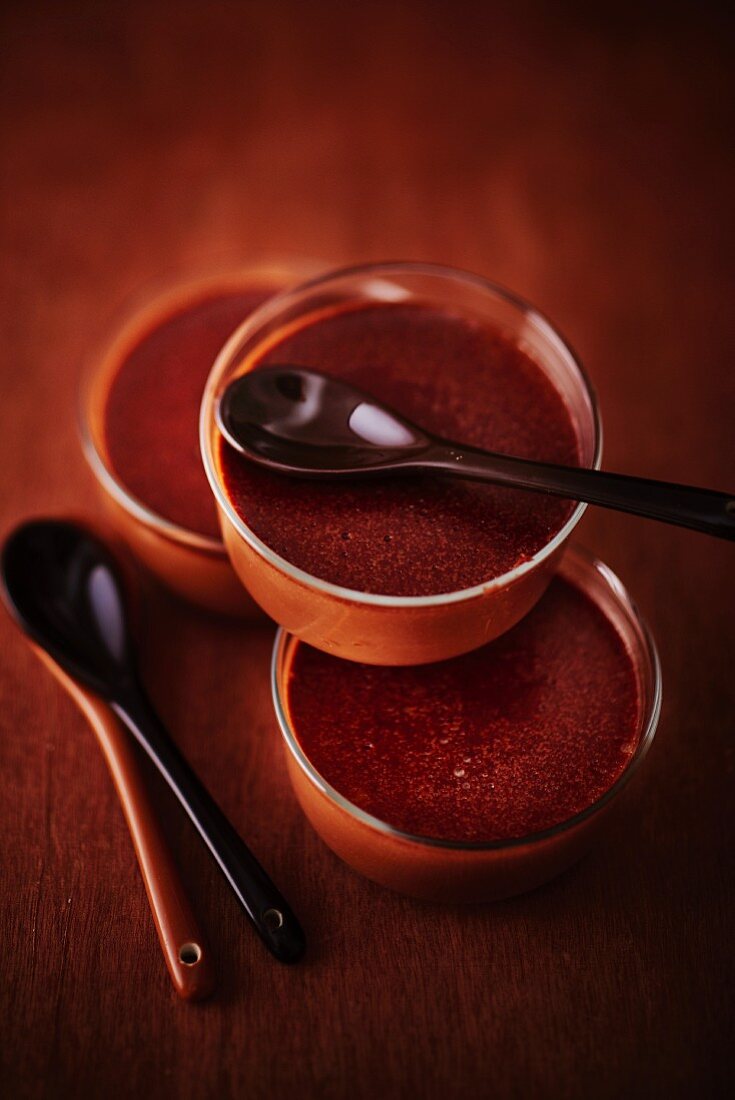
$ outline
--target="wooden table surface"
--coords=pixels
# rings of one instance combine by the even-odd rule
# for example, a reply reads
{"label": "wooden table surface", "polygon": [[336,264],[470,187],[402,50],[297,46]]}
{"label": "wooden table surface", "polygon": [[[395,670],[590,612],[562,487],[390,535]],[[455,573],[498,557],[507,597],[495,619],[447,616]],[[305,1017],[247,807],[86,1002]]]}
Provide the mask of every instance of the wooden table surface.
{"label": "wooden table surface", "polygon": [[[128,294],[171,268],[197,268],[219,258],[299,253],[337,263],[388,257],[436,260],[480,271],[520,291],[550,314],[577,347],[600,393],[609,468],[732,489],[735,385],[733,313],[733,83],[728,71],[733,35],[714,9],[627,13],[617,5],[238,3],[42,4],[28,1],[3,5],[0,468],[2,533],[26,514],[97,511],[75,432],[74,401],[79,371]],[[0,614],[0,930],[0,1058],[5,1096],[310,1097],[715,1097],[733,1086],[732,1030],[733,642],[735,561],[731,544],[598,511],[585,517],[578,535],[628,583],[660,642],[666,701],[657,740],[623,821],[586,861],[542,890],[502,904],[464,909],[415,903],[361,880],[327,850],[302,818],[289,789],[269,697],[268,666],[273,630],[217,621],[153,590],[143,640],[145,679],[179,744],[300,912],[312,945],[304,965],[286,970],[266,956],[190,828],[153,776],[162,816],[219,962],[219,993],[200,1007],[177,1002],[166,974],[129,840],[104,764],[83,719]]]}

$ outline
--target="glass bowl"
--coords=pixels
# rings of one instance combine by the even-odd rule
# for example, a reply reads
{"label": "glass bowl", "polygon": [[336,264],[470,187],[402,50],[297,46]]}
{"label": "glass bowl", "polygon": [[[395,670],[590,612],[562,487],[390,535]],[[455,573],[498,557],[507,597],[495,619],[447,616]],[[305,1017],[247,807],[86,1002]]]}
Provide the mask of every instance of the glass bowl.
{"label": "glass bowl", "polygon": [[308,262],[285,260],[263,263],[191,277],[150,294],[131,311],[113,337],[94,360],[82,383],[79,410],[80,433],[83,451],[94,476],[107,518],[113,528],[139,559],[166,585],[185,599],[216,612],[259,618],[263,612],[243,588],[234,574],[221,538],[206,535],[169,520],[133,494],[111,463],[106,444],[104,415],[110,387],[121,363],[138,342],[157,322],[199,297],[220,291],[247,291],[253,288],[272,288],[273,295],[315,273],[318,265]]}
{"label": "glass bowl", "polygon": [[406,834],[350,803],[323,778],[304,753],[289,718],[286,685],[299,640],[281,629],[276,636],[272,664],[272,692],[292,785],[306,817],[327,845],[352,868],[382,885],[411,896],[438,902],[472,902],[498,900],[531,890],[564,871],[586,853],[607,826],[631,778],[638,772],[653,742],[661,707],[661,671],[654,640],[622,584],[607,566],[577,548],[568,548],[559,566],[560,575],[573,582],[596,603],[620,634],[633,660],[641,701],[637,748],[617,781],[595,802],[576,815],[548,829],[522,838],[487,842],[444,840]]}
{"label": "glass bowl", "polygon": [[395,665],[431,662],[461,654],[486,643],[517,623],[542,595],[556,568],[564,546],[587,506],[579,503],[561,529],[533,557],[504,574],[465,590],[427,596],[386,596],[349,589],[325,581],[299,569],[270,549],[237,513],[224,488],[215,415],[217,399],[231,380],[252,368],[285,333],[324,313],[374,302],[422,302],[491,322],[510,336],[540,365],[566,402],[578,436],[582,465],[598,468],[601,454],[601,426],[594,393],[574,353],[540,313],[516,296],[478,276],[435,265],[395,263],[362,266],[323,275],[259,307],[227,343],[217,359],[205,389],[200,424],[201,445],[205,468],[217,503],[225,544],[236,573],[255,600],[275,621],[310,644],[341,657],[367,663]]}

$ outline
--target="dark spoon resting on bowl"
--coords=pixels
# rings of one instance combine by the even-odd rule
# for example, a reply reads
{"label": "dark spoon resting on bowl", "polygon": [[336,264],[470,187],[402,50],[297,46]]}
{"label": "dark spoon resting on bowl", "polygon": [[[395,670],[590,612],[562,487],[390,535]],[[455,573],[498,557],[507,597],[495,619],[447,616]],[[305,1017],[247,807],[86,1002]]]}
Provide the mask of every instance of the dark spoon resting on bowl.
{"label": "dark spoon resting on bowl", "polygon": [[226,441],[243,456],[272,471],[301,478],[334,479],[398,476],[425,472],[481,481],[554,495],[648,517],[731,540],[735,538],[735,496],[711,490],[588,469],[546,463],[490,452],[448,440],[422,429],[376,399],[341,380],[301,366],[280,364],[242,374],[228,385],[217,403],[217,424]]}

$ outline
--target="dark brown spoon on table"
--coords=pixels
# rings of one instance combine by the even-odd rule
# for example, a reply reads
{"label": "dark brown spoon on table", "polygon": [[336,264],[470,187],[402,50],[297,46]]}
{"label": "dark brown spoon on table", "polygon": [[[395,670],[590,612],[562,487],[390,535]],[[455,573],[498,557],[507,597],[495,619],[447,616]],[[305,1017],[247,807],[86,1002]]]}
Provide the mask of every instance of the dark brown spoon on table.
{"label": "dark brown spoon on table", "polygon": [[644,516],[731,540],[735,539],[735,496],[710,490],[582,468],[556,465],[489,452],[435,436],[348,383],[304,367],[279,364],[243,374],[229,383],[219,399],[216,412],[218,427],[229,444],[247,458],[275,472],[306,478],[332,479],[387,476],[429,472],[551,494]]}
{"label": "dark brown spoon on table", "polygon": [[1,568],[3,596],[12,615],[32,641],[73,681],[108,703],[112,711],[143,748],[182,805],[269,951],[281,962],[292,963],[301,958],[305,948],[304,933],[291,908],[174,744],[152,707],[139,678],[128,625],[125,591],[117,564],[104,543],[91,532],[74,523],[52,519],[27,522],[10,535],[3,549]]}

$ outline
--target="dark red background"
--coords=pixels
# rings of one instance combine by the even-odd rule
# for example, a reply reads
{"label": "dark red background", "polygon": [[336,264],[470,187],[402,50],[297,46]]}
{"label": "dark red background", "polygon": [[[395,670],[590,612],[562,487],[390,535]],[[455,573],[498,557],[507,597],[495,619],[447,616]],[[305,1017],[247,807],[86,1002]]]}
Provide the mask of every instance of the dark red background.
{"label": "dark red background", "polygon": [[[0,443],[2,531],[28,513],[96,509],[75,433],[74,398],[79,371],[127,296],[152,277],[219,259],[297,252],[334,262],[407,257],[461,264],[517,289],[549,313],[578,349],[600,393],[606,429],[605,461],[615,469],[733,489],[733,108],[730,29],[713,6],[624,11],[613,5],[389,3],[274,3],[4,4],[2,15],[2,373]],[[714,1096],[732,1087],[733,567],[733,546],[600,510],[584,518],[579,538],[616,568],[635,594],[661,645],[666,701],[659,736],[626,818],[588,861],[534,895],[486,908],[431,907],[396,897],[352,875],[313,835],[293,802],[280,754],[266,682],[271,632],[218,622],[154,592],[143,645],[146,679],[172,731],[202,776],[302,914],[313,948],[305,965],[286,971],[267,958],[189,828],[161,792],[168,830],[220,964],[220,993],[200,1008],[177,1002],[165,973],[131,846],[102,761],[82,718],[0,615],[0,862],[0,1057],[7,1096],[123,1095],[284,1097],[507,1096]]]}

